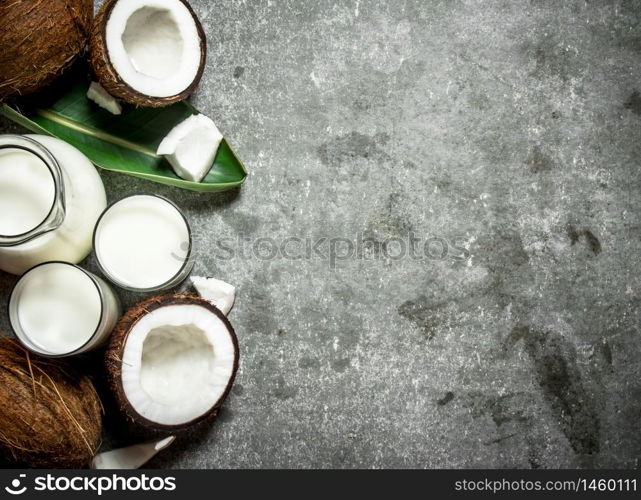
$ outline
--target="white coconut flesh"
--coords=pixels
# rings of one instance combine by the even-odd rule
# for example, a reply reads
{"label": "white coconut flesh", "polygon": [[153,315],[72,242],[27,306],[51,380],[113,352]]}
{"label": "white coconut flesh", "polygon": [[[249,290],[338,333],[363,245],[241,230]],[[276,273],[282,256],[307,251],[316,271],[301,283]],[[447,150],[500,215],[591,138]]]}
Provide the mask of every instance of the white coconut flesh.
{"label": "white coconut flesh", "polygon": [[122,108],[118,100],[112,96],[97,82],[91,82],[86,95],[88,99],[96,103],[97,105],[115,115],[120,115],[122,112]]}
{"label": "white coconut flesh", "polygon": [[179,177],[194,182],[200,182],[207,174],[212,167],[220,144],[223,139],[223,135],[211,119],[201,114],[192,115],[175,126],[160,143],[156,153],[165,157]]}
{"label": "white coconut flesh", "polygon": [[92,463],[92,468],[97,469],[136,469],[143,465],[156,455],[160,451],[166,448],[175,440],[175,436],[169,436],[165,438],[157,441],[138,444],[122,448],[115,449],[97,454]]}
{"label": "white coconut flesh", "polygon": [[192,276],[191,280],[199,295],[204,299],[211,303],[223,312],[227,316],[234,304],[235,300],[235,287],[232,285],[221,280],[197,276]]}
{"label": "white coconut flesh", "polygon": [[130,331],[124,348],[121,374],[124,394],[134,410],[149,421],[168,426],[188,423],[210,411],[224,394],[233,375],[236,350],[231,334],[224,322],[213,312],[199,305],[184,304],[166,306],[156,309],[142,317]]}
{"label": "white coconut flesh", "polygon": [[193,17],[185,5],[177,0],[129,0],[116,2],[105,26],[105,38],[109,60],[121,79],[133,89],[142,94],[155,97],[168,97],[179,94],[189,87],[198,74],[201,57],[200,37]]}

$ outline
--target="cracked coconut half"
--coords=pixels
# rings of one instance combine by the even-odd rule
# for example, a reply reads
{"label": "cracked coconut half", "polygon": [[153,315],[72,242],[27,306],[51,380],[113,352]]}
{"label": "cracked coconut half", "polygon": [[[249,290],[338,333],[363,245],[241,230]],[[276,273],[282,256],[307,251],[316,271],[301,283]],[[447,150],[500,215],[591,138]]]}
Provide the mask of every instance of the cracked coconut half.
{"label": "cracked coconut half", "polygon": [[215,415],[231,389],[238,366],[239,354],[237,339],[231,324],[220,310],[202,298],[188,295],[169,295],[148,299],[138,304],[123,316],[114,331],[106,354],[107,370],[111,385],[120,408],[131,421],[154,430],[168,432],[179,431]]}
{"label": "cracked coconut half", "polygon": [[90,61],[94,74],[106,91],[111,95],[138,106],[162,107],[183,100],[195,90],[204,70],[206,55],[206,40],[201,24],[189,4],[184,0],[107,0],[101,8],[95,20],[90,41]]}

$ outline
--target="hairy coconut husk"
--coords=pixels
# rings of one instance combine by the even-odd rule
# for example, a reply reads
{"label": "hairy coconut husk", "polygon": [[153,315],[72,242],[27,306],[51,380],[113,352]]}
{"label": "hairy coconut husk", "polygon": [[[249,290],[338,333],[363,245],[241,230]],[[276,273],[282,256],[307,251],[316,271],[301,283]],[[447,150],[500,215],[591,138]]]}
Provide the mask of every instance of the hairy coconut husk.
{"label": "hairy coconut husk", "polygon": [[11,96],[29,94],[39,90],[50,83],[62,73],[85,47],[90,33],[93,14],[93,0],[5,0],[0,2],[0,102]]}
{"label": "hairy coconut husk", "polygon": [[95,389],[89,378],[78,373],[67,363],[61,360],[39,358],[32,355],[15,341],[6,337],[0,337],[0,454],[6,459],[31,467],[54,468],[81,468],[89,465],[99,446],[102,426],[102,407]]}
{"label": "hairy coconut husk", "polygon": [[188,9],[194,19],[200,40],[201,56],[198,72],[193,82],[182,93],[166,97],[156,97],[143,94],[134,89],[123,80],[114,68],[110,60],[106,42],[106,24],[116,3],[121,0],[106,0],[100,9],[94,21],[89,44],[89,62],[95,77],[109,94],[131,104],[146,107],[164,107],[183,100],[190,96],[196,89],[204,71],[206,60],[206,37],[201,24],[192,8],[186,0],[180,0]]}
{"label": "hairy coconut husk", "polygon": [[[196,296],[183,294],[177,294],[152,297],[137,304],[123,315],[113,331],[106,352],[106,368],[109,384],[120,411],[127,421],[137,427],[160,433],[174,433],[186,430],[194,425],[216,417],[233,384],[239,364],[238,347],[237,337],[232,326],[225,315],[217,308],[206,300]],[[163,425],[149,420],[142,416],[133,408],[124,392],[122,381],[122,361],[125,345],[132,329],[142,317],[159,308],[172,305],[193,305],[193,304],[201,306],[217,315],[230,331],[235,348],[236,354],[233,372],[224,393],[210,411],[191,421],[178,425]]]}

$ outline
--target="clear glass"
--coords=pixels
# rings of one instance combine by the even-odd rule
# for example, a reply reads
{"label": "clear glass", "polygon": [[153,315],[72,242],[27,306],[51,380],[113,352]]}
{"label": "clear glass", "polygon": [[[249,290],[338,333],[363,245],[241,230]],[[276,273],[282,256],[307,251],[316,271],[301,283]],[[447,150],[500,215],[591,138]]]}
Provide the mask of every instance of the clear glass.
{"label": "clear glass", "polygon": [[[180,284],[188,277],[192,270],[194,265],[193,255],[193,239],[191,229],[188,220],[180,208],[170,200],[162,196],[154,194],[135,194],[111,203],[104,211],[99,218],[94,229],[93,240],[93,245],[97,263],[103,275],[108,278],[111,282],[126,290],[138,293],[154,293],[172,288]],[[182,264],[177,273],[165,282],[156,286],[148,287],[137,287],[118,278],[108,267],[101,258],[101,251],[98,247],[98,237],[101,227],[101,223],[109,212],[117,205],[128,200],[137,197],[149,197],[161,200],[169,205],[180,217],[185,225],[187,236],[187,241],[182,243],[186,246],[185,256],[181,258]]]}
{"label": "clear glass", "polygon": [[[8,308],[10,324],[18,340],[24,347],[38,355],[48,357],[64,357],[82,353],[97,348],[107,340],[122,313],[120,301],[110,286],[102,279],[76,265],[64,262],[54,261],[44,263],[33,267],[22,276],[13,289],[10,296]],[[42,347],[34,338],[34,334],[26,331],[21,323],[20,316],[21,297],[26,287],[30,286],[28,280],[32,273],[42,272],[46,266],[66,266],[81,271],[95,286],[100,303],[100,314],[97,326],[93,332],[87,331],[87,339],[80,347],[64,352],[53,352]]]}
{"label": "clear glass", "polygon": [[41,223],[27,232],[17,235],[0,235],[0,247],[7,247],[20,245],[40,236],[61,226],[65,218],[65,193],[62,170],[54,156],[43,146],[34,140],[24,136],[14,135],[0,135],[0,149],[19,149],[30,153],[38,157],[46,166],[50,172],[55,186],[55,194],[52,206],[48,214]]}

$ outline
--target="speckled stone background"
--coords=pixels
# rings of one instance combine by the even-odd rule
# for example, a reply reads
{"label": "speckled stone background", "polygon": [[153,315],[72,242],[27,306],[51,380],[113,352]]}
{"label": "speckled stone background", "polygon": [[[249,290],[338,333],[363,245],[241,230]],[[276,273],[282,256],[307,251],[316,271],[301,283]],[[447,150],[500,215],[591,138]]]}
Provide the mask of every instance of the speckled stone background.
{"label": "speckled stone background", "polygon": [[[216,276],[238,286],[237,304],[231,315],[241,343],[241,369],[234,389],[219,419],[211,426],[192,431],[149,465],[168,468],[287,467],[638,467],[641,454],[640,276],[638,263],[641,250],[641,7],[634,2],[352,0],[339,2],[194,0],[192,4],[204,23],[209,45],[207,69],[194,103],[217,122],[251,172],[241,191],[212,196],[185,192],[118,175],[102,173],[110,200],[141,191],[164,194],[183,206],[195,230],[198,252],[196,273]],[[287,247],[297,258],[268,255],[291,236],[311,242],[309,250],[293,243]],[[4,304],[14,277],[0,275],[0,299]],[[112,424],[104,445],[126,441]],[[399,255],[407,238],[416,239],[414,255]],[[328,255],[331,237],[338,257],[332,264]],[[365,250],[345,256],[361,239]],[[2,120],[2,132],[21,130]],[[126,305],[136,298],[121,292]],[[4,312],[0,327],[8,329]]]}

